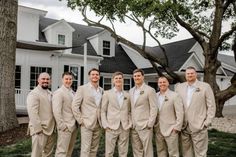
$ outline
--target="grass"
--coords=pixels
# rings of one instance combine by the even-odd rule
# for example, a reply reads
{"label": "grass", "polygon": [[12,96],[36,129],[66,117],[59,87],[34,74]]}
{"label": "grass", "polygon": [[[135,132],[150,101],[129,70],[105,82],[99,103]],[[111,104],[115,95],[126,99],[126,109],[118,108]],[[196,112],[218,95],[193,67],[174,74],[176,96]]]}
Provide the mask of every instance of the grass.
{"label": "grass", "polygon": [[[232,134],[228,133],[220,132],[216,130],[210,130],[209,133],[209,142],[208,157],[235,157],[236,151],[236,134]],[[18,141],[18,142],[12,145],[4,146],[0,146],[0,156],[3,157],[25,157],[30,156],[31,146],[31,139],[27,139],[27,140]],[[100,142],[100,144],[97,157],[104,157],[105,149],[105,145],[104,132],[102,132],[102,136]],[[76,142],[75,146],[72,157],[78,157],[80,152],[80,136],[78,136],[78,140]],[[128,157],[132,157],[132,151],[131,146],[129,146],[129,150]],[[117,147],[115,152],[114,157],[118,157]],[[155,147],[154,150],[155,152]]]}

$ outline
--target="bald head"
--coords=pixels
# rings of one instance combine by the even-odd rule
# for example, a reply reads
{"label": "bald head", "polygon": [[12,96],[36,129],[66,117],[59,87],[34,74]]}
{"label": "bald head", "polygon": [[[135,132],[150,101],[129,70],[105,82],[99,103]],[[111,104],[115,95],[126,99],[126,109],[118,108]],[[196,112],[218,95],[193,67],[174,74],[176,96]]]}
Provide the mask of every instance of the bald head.
{"label": "bald head", "polygon": [[48,89],[48,88],[50,84],[50,75],[48,73],[44,72],[42,73],[40,73],[38,77],[38,85],[42,87],[44,89]]}

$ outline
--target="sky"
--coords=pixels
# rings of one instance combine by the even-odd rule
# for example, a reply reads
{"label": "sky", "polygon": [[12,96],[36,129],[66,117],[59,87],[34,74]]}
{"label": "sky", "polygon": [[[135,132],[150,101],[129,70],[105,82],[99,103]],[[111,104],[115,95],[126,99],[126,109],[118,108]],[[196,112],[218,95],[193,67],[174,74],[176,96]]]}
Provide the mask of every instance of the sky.
{"label": "sky", "polygon": [[[46,17],[61,20],[59,19],[64,19],[69,22],[73,22],[75,23],[87,25],[82,19],[82,16],[79,11],[73,11],[69,8],[68,8],[66,4],[66,0],[58,1],[60,0],[19,0],[19,5],[21,5],[39,9],[47,11]],[[138,27],[133,23],[128,21],[127,23],[122,23],[116,22],[115,25],[118,36],[119,35],[135,43],[136,44],[140,44],[140,46],[143,42],[142,32],[140,28]],[[186,30],[182,29],[181,29],[177,36],[171,39],[159,39],[162,45],[163,44],[181,40],[187,39],[192,37]],[[157,46],[156,42],[152,39],[151,38],[147,38],[147,46]]]}

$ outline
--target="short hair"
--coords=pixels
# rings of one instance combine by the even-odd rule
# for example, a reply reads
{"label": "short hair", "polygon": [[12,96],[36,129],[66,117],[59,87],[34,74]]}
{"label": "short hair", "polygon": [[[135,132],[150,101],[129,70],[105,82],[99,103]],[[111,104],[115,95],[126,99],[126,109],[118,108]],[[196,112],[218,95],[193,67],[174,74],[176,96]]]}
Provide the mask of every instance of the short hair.
{"label": "short hair", "polygon": [[123,73],[119,71],[118,71],[114,73],[113,72],[112,78],[114,78],[116,76],[121,75],[123,79]]}
{"label": "short hair", "polygon": [[195,71],[196,73],[196,68],[192,66],[189,66],[185,69],[188,70],[190,69]]}
{"label": "short hair", "polygon": [[136,73],[139,72],[144,76],[144,71],[141,69],[135,69],[133,72],[134,75]]}
{"label": "short hair", "polygon": [[169,82],[168,78],[165,76],[163,75],[159,77],[158,76],[157,81],[159,81],[159,79],[164,78]]}
{"label": "short hair", "polygon": [[99,69],[95,68],[91,68],[93,69],[89,70],[88,74],[89,76],[92,71],[97,71],[99,74],[100,76],[100,72]]}
{"label": "short hair", "polygon": [[71,75],[73,78],[74,76],[72,72],[65,72],[62,74],[62,78],[66,75]]}

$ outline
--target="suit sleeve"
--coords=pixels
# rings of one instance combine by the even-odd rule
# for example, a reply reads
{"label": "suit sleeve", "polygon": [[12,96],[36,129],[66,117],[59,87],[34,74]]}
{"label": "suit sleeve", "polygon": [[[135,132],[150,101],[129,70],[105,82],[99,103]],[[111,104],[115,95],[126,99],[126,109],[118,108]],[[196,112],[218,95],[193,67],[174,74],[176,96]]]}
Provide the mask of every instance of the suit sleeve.
{"label": "suit sleeve", "polygon": [[108,128],[107,114],[107,110],[109,102],[109,99],[106,91],[103,95],[102,99],[101,112],[101,119],[102,125],[104,129]]}
{"label": "suit sleeve", "polygon": [[65,124],[62,116],[63,100],[63,95],[59,92],[55,92],[53,95],[52,102],[53,108],[53,112],[57,125],[60,131],[61,130],[65,130],[67,128],[66,124]]}
{"label": "suit sleeve", "polygon": [[81,106],[83,102],[83,87],[78,87],[78,88],[75,95],[73,100],[72,103],[72,111],[75,118],[80,125],[84,122],[83,121],[81,111]]}
{"label": "suit sleeve", "polygon": [[176,116],[176,123],[174,127],[175,130],[181,131],[182,125],[183,125],[184,113],[183,103],[181,97],[178,95],[177,94],[174,101],[174,105]]}
{"label": "suit sleeve", "polygon": [[33,93],[29,93],[28,97],[27,98],[27,105],[28,115],[31,123],[34,129],[35,134],[36,133],[39,132],[43,130],[41,124],[41,120],[39,116],[40,101],[38,96]]}
{"label": "suit sleeve", "polygon": [[160,114],[157,112],[159,112],[157,108],[157,99],[156,94],[154,89],[151,89],[149,93],[148,94],[149,103],[150,107],[150,115],[148,123],[148,127],[153,127],[155,123],[157,115]]}
{"label": "suit sleeve", "polygon": [[213,118],[214,118],[216,110],[216,107],[214,95],[212,90],[210,86],[210,85],[207,84],[207,89],[205,95],[206,93],[206,98],[207,112],[207,116],[205,122],[204,120],[204,125],[208,127],[211,123]]}

